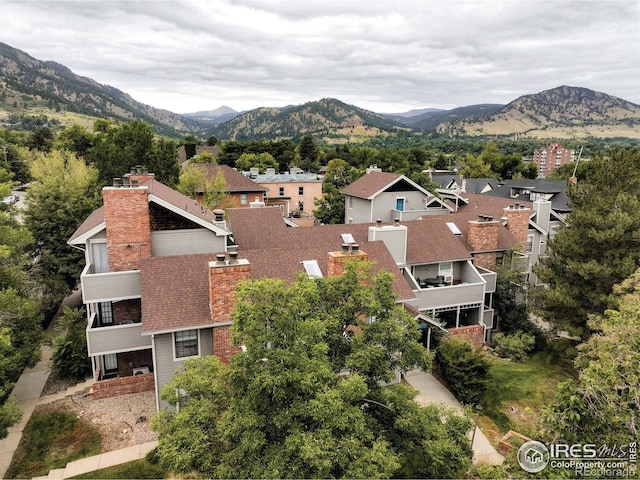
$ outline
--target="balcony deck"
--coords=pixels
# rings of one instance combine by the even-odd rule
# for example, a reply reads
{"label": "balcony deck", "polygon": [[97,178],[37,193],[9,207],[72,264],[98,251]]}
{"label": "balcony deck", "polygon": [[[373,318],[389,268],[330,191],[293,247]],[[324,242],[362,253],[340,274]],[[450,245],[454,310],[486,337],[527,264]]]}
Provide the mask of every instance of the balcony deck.
{"label": "balcony deck", "polygon": [[85,303],[103,302],[110,301],[118,301],[127,299],[140,298],[141,294],[141,275],[139,270],[119,272],[99,273],[92,273],[92,265],[88,264],[83,271],[81,275],[81,286],[83,299]]}
{"label": "balcony deck", "polygon": [[87,343],[89,356],[93,356],[146,349],[152,348],[151,336],[142,336],[142,323],[132,323],[128,324],[110,326],[94,327],[94,326],[87,328]]}

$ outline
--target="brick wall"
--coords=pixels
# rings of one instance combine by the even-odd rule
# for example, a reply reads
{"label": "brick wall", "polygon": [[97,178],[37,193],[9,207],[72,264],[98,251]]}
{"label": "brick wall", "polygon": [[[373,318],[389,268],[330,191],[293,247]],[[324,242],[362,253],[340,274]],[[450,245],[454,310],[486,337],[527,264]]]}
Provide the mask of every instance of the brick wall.
{"label": "brick wall", "polygon": [[141,375],[122,377],[96,382],[92,385],[94,399],[99,399],[147,391],[153,391],[155,387],[155,377],[153,373]]}
{"label": "brick wall", "polygon": [[241,351],[241,348],[232,344],[231,335],[231,329],[229,325],[221,326],[213,328],[213,354],[225,363],[229,363],[232,356]]}
{"label": "brick wall", "polygon": [[327,275],[328,277],[341,276],[345,271],[345,263],[351,260],[360,261],[367,261],[368,255],[362,251],[351,252],[351,251],[345,252],[342,251],[338,252],[328,252]]}
{"label": "brick wall", "polygon": [[117,325],[124,320],[132,320],[136,322],[140,321],[141,317],[141,299],[132,299],[117,302],[113,302],[113,309],[114,323]]}
{"label": "brick wall", "polygon": [[520,247],[519,251],[524,252],[527,242],[529,222],[530,216],[532,212],[530,208],[526,208],[521,205],[516,204],[514,205],[503,209],[503,216],[507,218],[507,228],[512,235],[513,235]]}
{"label": "brick wall", "polygon": [[123,271],[139,269],[140,260],[151,256],[151,235],[148,200],[148,191],[146,187],[128,188],[104,187],[103,194],[110,271]]}
{"label": "brick wall", "polygon": [[481,325],[473,325],[456,328],[453,328],[448,330],[450,337],[464,339],[470,342],[474,347],[478,347],[484,345],[484,327]]}
{"label": "brick wall", "polygon": [[141,350],[119,353],[117,354],[118,368],[118,374],[121,376],[128,376],[133,374],[133,369],[144,366],[153,369],[153,364],[152,351],[149,349],[145,350]]}
{"label": "brick wall", "polygon": [[236,287],[240,281],[251,279],[251,266],[246,259],[238,259],[235,264],[230,260],[215,261],[209,262],[209,296],[211,316],[214,323],[223,323],[231,321],[231,312],[233,308],[235,291]]}
{"label": "brick wall", "polygon": [[500,223],[494,220],[477,220],[468,222],[468,228],[467,241],[474,252],[482,252],[480,253],[474,253],[474,264],[481,267],[488,268],[496,264],[496,251],[498,247],[498,242]]}

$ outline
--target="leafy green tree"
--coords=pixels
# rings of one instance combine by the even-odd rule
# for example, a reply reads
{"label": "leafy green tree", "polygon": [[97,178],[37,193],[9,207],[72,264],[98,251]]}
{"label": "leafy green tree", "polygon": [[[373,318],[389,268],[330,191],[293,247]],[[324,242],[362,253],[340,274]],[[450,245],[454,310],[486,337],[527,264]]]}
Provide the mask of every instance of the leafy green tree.
{"label": "leafy green tree", "polygon": [[567,225],[548,241],[546,255],[534,270],[538,276],[548,287],[535,292],[535,306],[544,318],[552,322],[560,328],[582,336],[588,336],[587,319],[589,314],[601,314],[608,306],[613,286],[631,275],[640,263],[640,159],[640,149],[629,151],[612,151],[608,156],[600,155],[592,160],[587,179],[567,190],[572,206]]}
{"label": "leafy green tree", "polygon": [[[6,438],[8,434],[8,428],[17,423],[22,417],[22,412],[19,408],[15,399],[11,398],[0,405],[0,439]],[[0,336],[0,342],[2,342],[2,338]]]}
{"label": "leafy green tree", "polygon": [[218,140],[216,136],[212,135],[207,139],[207,145],[210,146],[215,146],[218,142]]}
{"label": "leafy green tree", "polygon": [[67,241],[91,212],[100,205],[97,170],[78,158],[71,152],[53,150],[50,154],[34,153],[31,167],[32,183],[26,197],[27,209],[25,213],[26,224],[33,236],[35,243],[34,255],[38,260],[36,274],[48,298],[45,302],[45,308],[57,308],[59,301],[73,289],[78,281],[82,268],[84,257],[82,252],[68,245]]}
{"label": "leafy green tree", "polygon": [[480,156],[475,156],[471,154],[467,154],[465,158],[464,165],[460,171],[461,175],[466,178],[489,178],[494,176],[490,164],[485,162]]}
{"label": "leafy green tree", "polygon": [[595,333],[584,343],[578,347],[579,352],[575,362],[578,372],[578,385],[571,381],[561,386],[555,402],[545,411],[544,424],[550,436],[570,442],[596,442],[600,444],[621,445],[637,440],[639,435],[640,409],[640,270],[637,270],[631,277],[614,288],[614,300],[619,306],[615,309],[606,310],[603,315],[593,315],[589,321],[589,326]]}
{"label": "leafy green tree", "polygon": [[429,364],[429,355],[417,342],[418,331],[414,320],[395,304],[391,286],[392,276],[384,272],[371,277],[366,266],[351,263],[342,277],[311,279],[301,276],[287,287],[281,281],[266,279],[243,283],[237,288],[232,330],[235,343],[244,346],[244,352],[234,356],[227,367],[213,357],[187,361],[183,373],[179,374],[163,389],[162,398],[169,403],[182,403],[177,412],[163,412],[155,423],[161,436],[156,456],[165,468],[219,478],[375,478],[396,476],[427,477],[461,476],[470,464],[471,452],[467,434],[471,425],[469,420],[436,406],[421,409],[413,400],[415,392],[405,386],[382,387],[380,382],[390,380],[396,371]]}
{"label": "leafy green tree", "polygon": [[474,349],[469,342],[455,338],[449,338],[436,349],[435,365],[441,377],[445,380],[452,392],[464,404],[474,404],[481,398],[487,387],[490,365],[490,361],[481,351]]}
{"label": "leafy green tree", "polygon": [[191,163],[191,160],[184,168],[179,180],[178,191],[194,199],[201,195],[203,203],[210,208],[225,208],[231,206],[231,198],[228,192],[228,186],[222,171],[218,170],[215,179],[212,180],[207,177],[207,172],[203,165],[198,163]]}
{"label": "leafy green tree", "polygon": [[53,142],[53,148],[67,150],[75,152],[78,157],[85,158],[93,145],[95,135],[78,124],[73,124],[60,132],[55,138]]}
{"label": "leafy green tree", "polygon": [[194,156],[189,159],[189,163],[194,164],[192,163],[209,164],[215,164],[216,162],[215,158],[211,153],[207,152],[203,152],[203,153]]}
{"label": "leafy green tree", "polygon": [[239,170],[248,171],[252,168],[258,168],[259,172],[264,172],[266,168],[278,168],[278,163],[270,153],[265,152],[263,153],[243,153],[237,160],[235,165]]}
{"label": "leafy green tree", "polygon": [[152,127],[148,124],[140,121],[130,121],[119,126],[107,125],[95,137],[93,147],[89,149],[87,157],[99,171],[101,184],[110,184],[113,178],[118,178],[129,172],[134,166],[142,166],[155,174],[156,179],[170,186],[177,185],[180,169],[177,158],[178,146],[176,142],[164,139],[155,139]]}
{"label": "leafy green tree", "polygon": [[351,183],[356,175],[356,171],[347,164],[347,162],[339,158],[334,158],[328,162],[326,175],[323,180],[322,188],[323,196],[314,200],[315,208],[314,213],[314,217],[324,224],[340,224],[344,222],[345,210],[345,204],[344,195],[340,192],[343,188]]}

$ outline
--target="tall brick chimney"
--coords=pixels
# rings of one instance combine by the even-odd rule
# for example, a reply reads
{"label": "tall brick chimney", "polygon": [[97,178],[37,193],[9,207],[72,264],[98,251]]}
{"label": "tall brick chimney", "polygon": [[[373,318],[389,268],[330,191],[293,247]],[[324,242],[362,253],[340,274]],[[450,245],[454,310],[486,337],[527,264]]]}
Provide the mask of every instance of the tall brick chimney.
{"label": "tall brick chimney", "polygon": [[234,306],[234,296],[236,287],[240,281],[251,279],[251,266],[247,259],[237,259],[237,252],[230,252],[228,261],[225,254],[218,254],[215,261],[209,262],[209,301],[212,321],[214,325],[213,332],[213,353],[224,362],[228,363],[233,355],[241,349],[232,345],[230,326],[232,320],[231,313]]}
{"label": "tall brick chimney", "polygon": [[345,264],[348,260],[368,261],[368,255],[364,252],[360,250],[358,244],[343,244],[342,251],[336,252],[328,252],[327,275],[329,277],[342,275],[346,271]]}
{"label": "tall brick chimney", "polygon": [[520,204],[516,203],[503,209],[503,218],[506,218],[506,227],[516,240],[520,247],[520,251],[524,252],[527,242],[529,222],[532,210]]}
{"label": "tall brick chimney", "polygon": [[104,187],[102,191],[103,198],[110,271],[115,272],[139,269],[141,260],[151,256],[151,233],[148,197],[148,187],[137,184],[132,185],[127,181],[123,187],[119,179],[114,179],[114,187]]}
{"label": "tall brick chimney", "polygon": [[498,247],[498,242],[500,222],[493,220],[492,216],[480,215],[478,220],[468,222],[468,228],[467,241],[471,247],[474,253],[474,264],[481,267],[488,268],[496,264],[496,251]]}

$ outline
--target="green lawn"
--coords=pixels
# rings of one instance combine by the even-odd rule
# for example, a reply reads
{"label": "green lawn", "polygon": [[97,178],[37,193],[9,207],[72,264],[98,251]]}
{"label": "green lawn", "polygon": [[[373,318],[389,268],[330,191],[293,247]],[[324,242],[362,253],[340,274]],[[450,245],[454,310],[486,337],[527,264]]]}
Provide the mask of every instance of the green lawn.
{"label": "green lawn", "polygon": [[102,469],[71,478],[80,479],[145,479],[168,478],[166,473],[158,466],[151,463],[144,458],[142,459],[115,466]]}
{"label": "green lawn", "polygon": [[482,398],[480,403],[483,408],[479,423],[486,428],[496,427],[500,436],[513,429],[525,435],[535,435],[537,424],[542,407],[554,400],[558,383],[574,376],[575,372],[572,366],[571,359],[573,347],[570,341],[556,340],[550,350],[536,353],[520,363],[493,358],[488,388]]}
{"label": "green lawn", "polygon": [[100,453],[101,438],[97,429],[87,422],[78,420],[74,414],[56,410],[48,412],[34,414],[30,419],[25,427],[21,441],[6,474],[6,478],[31,478],[35,476],[43,476],[53,469],[65,467],[68,462]]}

